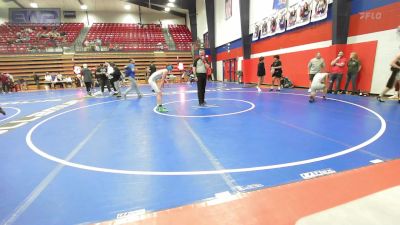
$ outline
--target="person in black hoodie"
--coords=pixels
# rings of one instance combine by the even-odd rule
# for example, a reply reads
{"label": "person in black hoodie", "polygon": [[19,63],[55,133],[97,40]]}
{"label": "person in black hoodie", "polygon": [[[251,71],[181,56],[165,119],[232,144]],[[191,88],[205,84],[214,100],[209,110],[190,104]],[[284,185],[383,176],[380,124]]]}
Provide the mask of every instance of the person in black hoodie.
{"label": "person in black hoodie", "polygon": [[99,64],[101,65],[96,69],[96,73],[95,75],[99,82],[102,94],[104,94],[104,88],[106,85],[109,92],[110,94],[111,92],[110,84],[109,80],[106,75],[107,71],[107,69],[103,64]]}
{"label": "person in black hoodie", "polygon": [[112,68],[112,73],[109,74],[113,77],[112,78],[110,81],[113,85],[114,91],[117,93],[113,94],[117,96],[115,97],[121,97],[120,82],[121,77],[121,73],[119,69],[115,64],[116,63],[110,63],[110,65]]}
{"label": "person in black hoodie", "polygon": [[92,73],[88,67],[88,65],[87,64],[83,64],[83,68],[81,72],[86,88],[87,93],[90,97],[92,95],[91,91],[92,87],[92,82],[93,80]]}

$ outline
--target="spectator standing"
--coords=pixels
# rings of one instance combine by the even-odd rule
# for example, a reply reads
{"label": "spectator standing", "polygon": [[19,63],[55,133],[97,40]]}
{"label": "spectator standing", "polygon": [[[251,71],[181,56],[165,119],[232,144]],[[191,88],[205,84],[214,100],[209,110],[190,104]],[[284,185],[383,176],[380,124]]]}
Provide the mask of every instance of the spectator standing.
{"label": "spectator standing", "polygon": [[266,74],[264,61],[264,57],[260,57],[259,60],[257,72],[258,79],[257,88],[258,92],[262,92],[261,91],[260,87],[263,82],[264,78]]}
{"label": "spectator standing", "polygon": [[325,62],[323,58],[322,58],[320,53],[318,52],[315,57],[316,58],[311,59],[308,64],[309,79],[310,83],[310,89],[307,91],[311,92],[311,86],[314,76],[318,73],[323,72],[323,71],[325,67]]}
{"label": "spectator standing", "polygon": [[88,65],[87,64],[83,64],[83,68],[81,72],[83,77],[84,82],[86,87],[87,94],[90,96],[92,95],[91,91],[92,85],[93,80],[92,73],[88,67]]}
{"label": "spectator standing", "polygon": [[280,56],[279,55],[275,55],[274,57],[273,55],[274,61],[271,65],[272,83],[271,88],[270,86],[270,91],[273,91],[274,89],[275,82],[279,83],[278,84],[277,92],[278,91],[280,91],[281,80],[283,71],[282,68],[282,64],[280,60]]}
{"label": "spectator standing", "polygon": [[334,92],[334,94],[341,93],[340,86],[344,71],[344,70],[346,63],[346,59],[342,56],[344,55],[343,51],[339,51],[338,55],[333,61],[332,59],[331,65],[332,67],[330,77],[330,82],[328,92],[331,93],[332,91],[333,85],[336,81],[336,89]]}
{"label": "spectator standing", "polygon": [[357,53],[353,52],[350,54],[350,58],[347,64],[348,67],[347,78],[344,91],[347,93],[347,89],[350,82],[351,79],[352,85],[352,92],[351,94],[355,95],[357,88],[357,81],[358,75],[362,67],[359,59]]}

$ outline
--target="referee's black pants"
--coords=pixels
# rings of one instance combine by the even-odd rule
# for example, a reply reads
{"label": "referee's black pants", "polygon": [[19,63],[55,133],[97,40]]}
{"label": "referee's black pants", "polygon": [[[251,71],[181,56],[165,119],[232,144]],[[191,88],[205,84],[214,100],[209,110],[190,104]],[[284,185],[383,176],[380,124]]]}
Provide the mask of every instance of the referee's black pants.
{"label": "referee's black pants", "polygon": [[207,78],[206,73],[197,73],[197,80],[198,98],[199,104],[204,104],[205,102],[205,94],[206,84]]}

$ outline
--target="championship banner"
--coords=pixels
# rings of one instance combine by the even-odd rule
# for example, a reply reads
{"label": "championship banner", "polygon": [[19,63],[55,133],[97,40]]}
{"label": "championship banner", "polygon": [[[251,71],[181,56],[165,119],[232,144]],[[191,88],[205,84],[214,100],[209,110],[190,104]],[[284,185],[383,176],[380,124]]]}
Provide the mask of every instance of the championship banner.
{"label": "championship banner", "polygon": [[328,10],[328,1],[326,0],[313,0],[311,22],[314,22],[322,20],[327,18]]}
{"label": "championship banner", "polygon": [[268,25],[269,29],[268,36],[272,36],[276,34],[277,32],[278,26],[277,15],[279,15],[275,12],[273,13],[272,13],[270,17],[268,19]]}
{"label": "championship banner", "polygon": [[261,29],[261,33],[260,38],[264,38],[268,36],[269,36],[269,32],[268,27],[269,29],[269,24],[268,22],[269,18],[265,18],[262,22]]}
{"label": "championship banner", "polygon": [[286,28],[287,20],[286,14],[287,16],[287,9],[282,9],[277,12],[277,19],[278,25],[275,33],[281,33],[285,32]]}
{"label": "championship banner", "polygon": [[310,23],[311,19],[312,1],[313,0],[301,0],[298,5],[297,11],[298,9],[297,16],[298,14],[297,23],[297,27],[303,26]]}
{"label": "championship banner", "polygon": [[255,41],[259,39],[261,30],[260,31],[260,26],[262,26],[258,23],[260,22],[258,22],[254,24],[254,28],[252,40]]}
{"label": "championship banner", "polygon": [[288,7],[287,16],[287,28],[285,29],[289,30],[293,29],[297,27],[297,22],[298,14],[297,16],[298,11],[298,7],[299,3],[297,2],[294,3]]}

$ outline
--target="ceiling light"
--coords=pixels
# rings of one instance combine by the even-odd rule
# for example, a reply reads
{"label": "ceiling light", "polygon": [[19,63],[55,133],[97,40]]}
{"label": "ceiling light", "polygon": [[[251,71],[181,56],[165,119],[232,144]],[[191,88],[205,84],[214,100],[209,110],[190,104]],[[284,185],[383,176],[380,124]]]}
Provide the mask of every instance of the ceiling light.
{"label": "ceiling light", "polygon": [[33,8],[38,8],[38,4],[33,2],[29,4],[31,5],[30,6]]}
{"label": "ceiling light", "polygon": [[169,0],[170,3],[174,3],[176,1],[174,0]]}
{"label": "ceiling light", "polygon": [[81,5],[81,9],[83,10],[87,10],[88,6],[87,8],[87,5]]}
{"label": "ceiling light", "polygon": [[167,3],[167,6],[170,7],[174,7],[176,6],[172,3]]}
{"label": "ceiling light", "polygon": [[131,9],[131,5],[125,5],[124,8],[126,10],[130,10]]}
{"label": "ceiling light", "polygon": [[166,7],[165,10],[167,12],[171,11],[170,10],[170,8]]}

